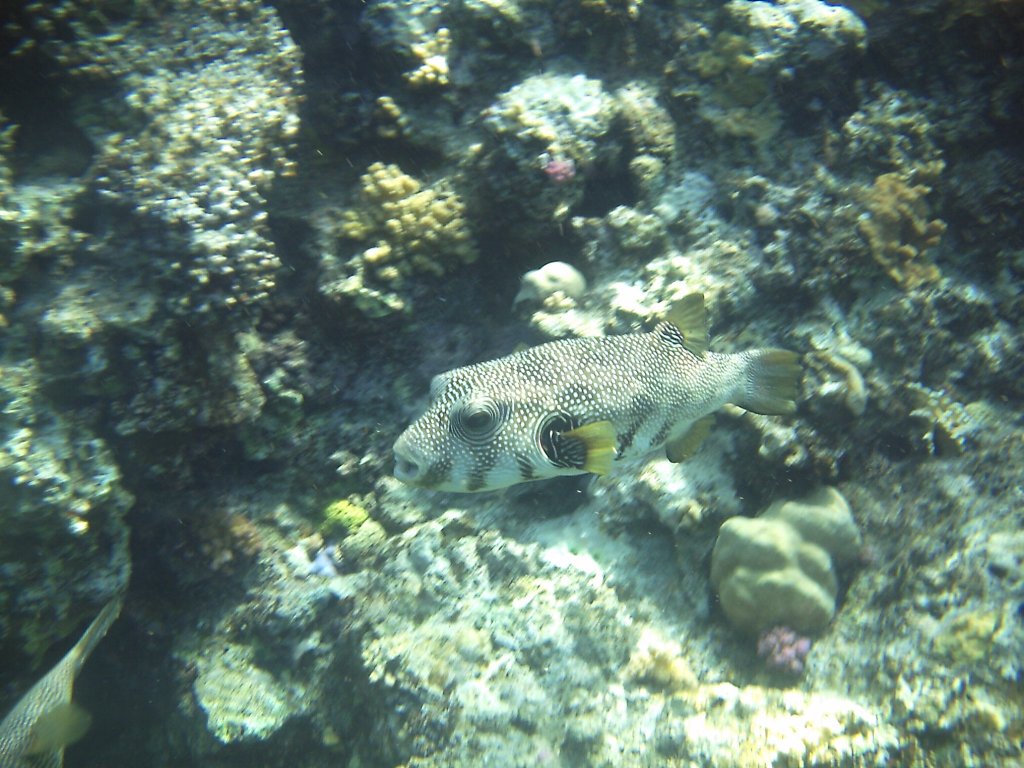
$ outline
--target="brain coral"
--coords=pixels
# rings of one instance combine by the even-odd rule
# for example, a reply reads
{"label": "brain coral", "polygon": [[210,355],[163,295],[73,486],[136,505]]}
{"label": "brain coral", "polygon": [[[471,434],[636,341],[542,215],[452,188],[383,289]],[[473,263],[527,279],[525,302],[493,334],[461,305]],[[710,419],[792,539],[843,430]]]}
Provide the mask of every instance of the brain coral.
{"label": "brain coral", "polygon": [[785,626],[800,632],[818,632],[825,628],[834,614],[838,587],[834,565],[854,560],[860,550],[861,538],[845,500],[835,488],[822,488],[801,500],[774,503],[757,518],[733,517],[722,525],[712,556],[711,580],[717,591],[724,611],[732,624],[743,631],[756,633],[775,626]]}

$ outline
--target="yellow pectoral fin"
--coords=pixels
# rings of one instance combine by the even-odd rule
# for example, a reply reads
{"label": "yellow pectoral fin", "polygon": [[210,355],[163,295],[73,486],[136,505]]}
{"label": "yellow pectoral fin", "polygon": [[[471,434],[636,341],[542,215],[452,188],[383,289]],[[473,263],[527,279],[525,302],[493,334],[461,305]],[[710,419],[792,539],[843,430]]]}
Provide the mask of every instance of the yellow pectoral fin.
{"label": "yellow pectoral fin", "polygon": [[46,753],[61,749],[81,738],[87,731],[91,723],[91,717],[87,711],[72,702],[66,702],[58,705],[41,715],[32,726],[30,744],[24,753],[29,755]]}
{"label": "yellow pectoral fin", "polygon": [[585,449],[585,458],[581,467],[585,471],[600,475],[607,474],[611,469],[612,463],[616,455],[617,436],[613,424],[608,421],[600,421],[586,424],[564,433],[562,437],[580,441]]}
{"label": "yellow pectoral fin", "polygon": [[672,463],[680,463],[694,455],[703,441],[710,432],[715,420],[713,415],[709,414],[694,422],[684,434],[666,444],[666,456]]}

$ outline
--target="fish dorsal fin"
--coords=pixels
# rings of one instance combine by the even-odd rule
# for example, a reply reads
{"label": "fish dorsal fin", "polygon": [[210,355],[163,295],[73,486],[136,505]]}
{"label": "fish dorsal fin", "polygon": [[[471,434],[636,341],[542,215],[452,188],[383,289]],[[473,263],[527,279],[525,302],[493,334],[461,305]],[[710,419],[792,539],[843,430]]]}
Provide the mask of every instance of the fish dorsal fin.
{"label": "fish dorsal fin", "polygon": [[706,313],[703,294],[695,293],[683,297],[674,303],[667,314],[664,322],[657,329],[664,340],[682,346],[694,355],[700,357],[709,349],[709,340]]}
{"label": "fish dorsal fin", "polygon": [[610,421],[599,421],[586,424],[559,435],[560,452],[574,468],[600,475],[609,473],[616,454],[616,435],[614,427]]}
{"label": "fish dorsal fin", "polygon": [[694,422],[684,434],[666,444],[666,456],[672,463],[680,463],[693,456],[709,433],[714,423],[714,414],[709,414]]}
{"label": "fish dorsal fin", "polygon": [[103,608],[86,630],[80,639],[59,664],[70,663],[72,670],[72,679],[76,677],[81,667],[94,649],[120,614],[123,601],[122,596],[118,595],[111,599]]}

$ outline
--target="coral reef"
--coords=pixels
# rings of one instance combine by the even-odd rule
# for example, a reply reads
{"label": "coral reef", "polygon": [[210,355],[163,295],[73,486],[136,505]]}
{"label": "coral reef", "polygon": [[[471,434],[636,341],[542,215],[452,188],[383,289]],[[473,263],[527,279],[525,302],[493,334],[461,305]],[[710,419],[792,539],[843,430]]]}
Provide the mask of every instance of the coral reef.
{"label": "coral reef", "polygon": [[[1022,758],[1021,400],[1024,396],[1022,18],[1019,8],[999,0],[675,3],[658,0],[466,0],[61,2],[9,3],[0,22],[0,572],[0,714],[14,704],[99,605],[131,577],[123,619],[91,658],[75,688],[96,719],[68,762],[153,765],[474,766],[1020,765]],[[649,329],[682,294],[704,292],[716,350],[779,345],[801,352],[806,365],[795,419],[784,421],[724,408],[700,453],[681,465],[646,456],[613,477],[556,480],[471,499],[409,489],[392,477],[392,444],[436,373],[548,339]],[[832,493],[808,505],[782,501],[821,485],[840,486],[857,518]],[[740,570],[761,597],[736,622]],[[587,275],[549,282],[554,261]]]}
{"label": "coral reef", "polygon": [[[225,3],[196,25],[191,0],[176,0],[162,15],[162,24],[145,24],[145,8],[139,7],[125,17],[95,15],[85,3],[65,2],[29,16],[45,39],[44,50],[69,73],[81,79],[110,80],[123,91],[123,102],[102,105],[89,124],[95,146],[94,192],[107,206],[132,210],[142,230],[158,224],[176,238],[164,248],[139,248],[148,260],[158,262],[147,270],[164,280],[185,281],[176,301],[182,311],[201,312],[260,301],[272,292],[280,265],[267,229],[267,195],[276,174],[292,172],[288,153],[298,128],[296,83],[301,82],[299,53],[272,10],[249,3]],[[92,25],[105,21],[109,27],[97,35]]]}
{"label": "coral reef", "polygon": [[54,642],[77,629],[79,622],[94,611],[94,603],[124,591],[130,572],[126,516],[132,502],[108,444],[78,418],[53,412],[42,390],[42,379],[37,368],[28,362],[0,361],[0,512],[3,529],[0,543],[0,646],[33,668]]}
{"label": "coral reef", "polygon": [[208,732],[221,743],[263,740],[278,730],[289,717],[295,714],[296,702],[287,689],[268,672],[253,663],[253,650],[245,646],[224,644],[201,655],[196,663],[197,675],[194,687],[197,703],[206,715]]}
{"label": "coral reef", "polygon": [[[672,74],[680,81],[674,87],[678,95],[697,95],[698,114],[715,132],[728,137],[746,138],[763,145],[781,130],[784,116],[801,101],[834,99],[837,71],[866,48],[866,29],[862,21],[848,9],[813,0],[784,0],[778,3],[730,2],[724,5],[718,30],[695,52],[681,50],[679,62],[672,64]],[[792,103],[781,95],[787,92],[795,98]]]}
{"label": "coral reef", "polygon": [[[472,178],[496,223],[547,229],[566,216],[583,199],[585,178],[607,172],[617,163],[622,150],[621,141],[611,131],[617,109],[615,99],[598,80],[579,75],[542,74],[528,78],[505,92],[482,114],[482,124],[488,135],[471,158]],[[571,175],[560,173],[556,178],[549,172],[552,163],[569,164],[576,170]]]}

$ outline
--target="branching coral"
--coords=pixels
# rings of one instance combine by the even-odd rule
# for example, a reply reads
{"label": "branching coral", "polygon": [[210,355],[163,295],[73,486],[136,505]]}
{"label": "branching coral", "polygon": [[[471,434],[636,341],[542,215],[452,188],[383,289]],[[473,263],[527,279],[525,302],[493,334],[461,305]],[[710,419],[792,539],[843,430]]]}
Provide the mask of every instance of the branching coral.
{"label": "branching coral", "polygon": [[859,221],[859,229],[869,246],[873,257],[897,283],[907,290],[937,280],[940,276],[939,268],[925,256],[927,249],[938,245],[947,225],[939,219],[930,219],[926,196],[932,191],[928,185],[911,183],[898,172],[880,174],[862,196],[868,213]]}
{"label": "branching coral", "polygon": [[340,231],[342,239],[371,244],[339,267],[325,263],[325,279],[320,290],[330,298],[347,298],[369,317],[379,317],[409,309],[408,297],[402,293],[407,280],[417,274],[443,275],[453,267],[474,261],[478,255],[466,221],[464,204],[446,180],[428,187],[405,173],[397,165],[374,163],[360,179],[361,187],[357,204],[343,214]]}
{"label": "branching coral", "polygon": [[405,78],[411,87],[418,88],[433,86],[445,86],[449,84],[449,74],[448,55],[451,43],[451,35],[447,28],[441,27],[426,41],[412,46],[412,52],[421,62],[417,68],[405,74]]}

